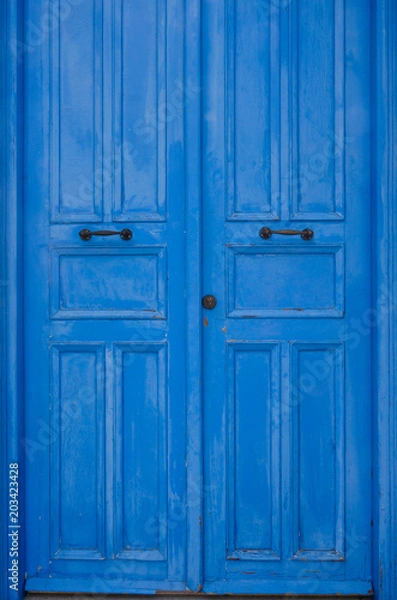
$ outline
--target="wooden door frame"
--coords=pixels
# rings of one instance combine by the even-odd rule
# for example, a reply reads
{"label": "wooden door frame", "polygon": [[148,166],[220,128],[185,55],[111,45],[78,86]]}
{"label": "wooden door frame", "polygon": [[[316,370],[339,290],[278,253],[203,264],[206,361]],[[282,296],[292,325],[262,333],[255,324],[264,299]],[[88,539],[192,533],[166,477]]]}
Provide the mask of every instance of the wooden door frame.
{"label": "wooden door frame", "polygon": [[[0,182],[1,189],[0,200],[0,341],[1,355],[0,412],[1,416],[0,433],[0,529],[2,536],[0,543],[0,597],[5,600],[21,598],[24,574],[24,496],[23,492],[24,466],[23,450],[20,444],[24,432],[23,411],[23,274],[23,232],[22,228],[23,152],[23,54],[17,55],[17,42],[23,39],[23,0],[5,0],[0,6]],[[8,464],[18,462],[20,466],[19,486],[20,490],[19,509],[20,516],[19,523],[19,592],[10,591],[8,579],[3,576],[10,565],[8,546],[9,517],[8,512]]]}
{"label": "wooden door frame", "polygon": [[[367,242],[372,245],[373,319],[377,324],[373,337],[373,412],[374,432],[373,443],[374,481],[373,492],[374,554],[373,569],[375,597],[380,600],[390,600],[397,585],[397,407],[396,401],[397,365],[397,261],[396,256],[397,202],[397,4],[394,0],[369,0],[373,6],[373,41],[372,45],[374,118],[373,139],[372,239]],[[0,541],[0,596],[5,600],[15,600],[23,597],[24,561],[24,450],[21,442],[24,437],[23,396],[23,116],[24,103],[23,72],[24,59],[29,49],[23,46],[24,14],[24,0],[3,0],[0,6],[0,215],[0,326],[1,356],[0,409],[1,420],[0,439],[0,516],[3,535]],[[188,559],[188,587],[196,592],[202,579],[202,560],[199,553],[202,545],[200,521],[203,494],[197,492],[202,483],[201,441],[200,349],[201,339],[198,333],[200,292],[197,282],[200,275],[200,262],[190,257],[200,255],[200,224],[195,217],[200,205],[200,133],[199,128],[200,102],[199,98],[186,107],[185,121],[189,135],[186,145],[186,185],[189,208],[187,212],[188,242],[187,303],[188,317],[187,335],[189,382],[188,393],[188,413],[191,417],[187,439],[188,459],[192,467],[188,489],[188,544],[196,550]],[[9,590],[4,574],[9,567],[8,538],[4,533],[8,531],[8,464],[18,461],[20,468],[19,593]],[[200,79],[200,0],[189,0],[186,25],[191,43],[187,45],[186,70]]]}
{"label": "wooden door frame", "polygon": [[374,375],[373,396],[374,400],[373,415],[374,429],[373,444],[374,484],[373,488],[374,524],[374,543],[373,566],[375,597],[383,600],[391,599],[397,588],[397,538],[396,534],[397,518],[397,407],[396,403],[397,335],[396,321],[397,307],[397,264],[396,258],[397,194],[397,95],[397,3],[393,0],[374,0],[374,25],[372,49],[373,63],[373,98],[375,105],[373,137],[373,246],[373,306],[376,312],[377,327],[373,347],[373,371]]}

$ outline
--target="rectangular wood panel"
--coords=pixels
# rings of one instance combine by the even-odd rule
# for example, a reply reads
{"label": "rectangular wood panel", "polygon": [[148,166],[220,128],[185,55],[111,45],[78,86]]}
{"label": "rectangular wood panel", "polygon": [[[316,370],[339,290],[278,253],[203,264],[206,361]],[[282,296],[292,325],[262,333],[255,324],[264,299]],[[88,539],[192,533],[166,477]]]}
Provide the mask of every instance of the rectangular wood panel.
{"label": "rectangular wood panel", "polygon": [[167,426],[166,365],[166,347],[164,343],[144,343],[118,344],[114,346],[114,379],[116,406],[115,454],[116,483],[116,552],[119,558],[133,560],[165,560],[167,556],[167,471]]}
{"label": "rectangular wood panel", "polygon": [[[279,83],[279,14],[272,12],[270,3],[246,2],[239,0],[225,1],[225,17],[227,22],[226,43],[226,67],[225,114],[227,121],[226,141],[228,218],[234,220],[274,219],[278,217],[279,177],[280,151],[279,147],[280,129]],[[256,127],[251,127],[254,120]]]}
{"label": "rectangular wood panel", "polygon": [[166,308],[166,272],[165,249],[161,247],[136,247],[130,248],[99,248],[55,248],[51,254],[52,319],[109,318],[164,319]]}
{"label": "rectangular wood panel", "polygon": [[280,421],[280,382],[279,345],[275,343],[264,343],[229,343],[229,400],[228,423],[229,453],[228,485],[229,527],[228,552],[229,559],[259,560],[279,560],[281,531],[280,516]]}
{"label": "rectangular wood panel", "polygon": [[51,454],[51,480],[50,484],[52,536],[52,557],[56,559],[81,559],[86,560],[99,559],[104,556],[104,355],[103,345],[87,343],[61,343],[51,347],[51,419],[49,445]]}
{"label": "rectangular wood panel", "polygon": [[294,343],[292,347],[291,370],[291,396],[294,409],[294,495],[295,499],[294,558],[304,560],[343,560],[344,554],[345,503],[344,472],[344,396],[345,392],[344,379],[345,375],[344,346],[340,343]]}
{"label": "rectangular wood panel", "polygon": [[345,45],[344,0],[336,0],[332,2],[325,0],[302,0],[298,3],[292,2],[289,9],[289,35],[292,47],[290,54],[289,71],[290,99],[292,105],[289,119],[292,150],[290,172],[291,219],[328,220],[342,219],[344,214],[345,141]]}
{"label": "rectangular wood panel", "polygon": [[[182,113],[175,115],[175,107],[166,98],[166,48],[167,0],[126,0],[122,2],[114,2],[114,19],[113,42],[114,64],[113,85],[114,118],[112,122],[113,153],[116,167],[114,171],[114,219],[121,221],[160,221],[166,219],[166,153],[167,125],[177,117],[181,119]],[[177,87],[178,81],[172,82]]]}
{"label": "rectangular wood panel", "polygon": [[243,246],[229,246],[227,250],[229,287],[228,294],[228,309],[230,317],[250,317],[254,318],[277,317],[285,318],[328,317],[342,317],[344,309],[344,255],[343,246],[324,245],[305,248],[293,245]]}
{"label": "rectangular wood panel", "polygon": [[103,43],[102,38],[102,1],[87,0],[74,5],[68,18],[62,18],[61,2],[58,0],[54,18],[56,23],[49,33],[52,95],[50,99],[49,122],[50,142],[49,146],[51,203],[51,221],[64,223],[101,221],[102,217],[103,173],[102,86]]}

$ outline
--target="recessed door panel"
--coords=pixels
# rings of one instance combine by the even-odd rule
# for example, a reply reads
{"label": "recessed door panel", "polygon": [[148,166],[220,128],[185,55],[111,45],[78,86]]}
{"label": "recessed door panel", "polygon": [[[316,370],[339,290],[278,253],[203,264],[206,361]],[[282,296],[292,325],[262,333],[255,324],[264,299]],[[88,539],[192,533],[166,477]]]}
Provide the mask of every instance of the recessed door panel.
{"label": "recessed door panel", "polygon": [[164,561],[167,557],[167,526],[166,522],[167,504],[167,399],[166,391],[167,345],[150,342],[145,344],[136,343],[115,345],[114,352],[116,410],[116,437],[115,458],[118,486],[118,495],[123,496],[123,502],[116,507],[116,529],[117,543],[116,552],[119,558],[126,560],[149,560]]}
{"label": "recessed door panel", "polygon": [[[51,208],[52,221],[68,223],[75,222],[93,222],[102,220],[103,206],[103,189],[102,185],[104,144],[102,124],[103,120],[103,78],[102,71],[104,47],[101,34],[103,17],[103,5],[93,0],[81,4],[73,10],[74,17],[65,18],[59,0],[52,18],[53,25],[44,40],[46,49],[49,71],[50,85],[47,90],[48,121],[49,125],[47,144],[49,168]],[[40,23],[40,15],[36,20]]]}
{"label": "recessed door panel", "polygon": [[[166,308],[166,264],[164,247],[136,247],[130,248],[53,248],[51,258],[52,318],[61,319],[92,318],[156,318],[164,319]],[[124,280],[120,279],[120,272],[124,273]]]}
{"label": "recessed door panel", "polygon": [[[278,93],[280,76],[279,49],[279,23],[272,18],[271,3],[261,2],[248,3],[244,0],[232,0],[224,5],[227,28],[225,35],[225,57],[227,61],[227,78],[225,88],[225,114],[227,121],[227,130],[225,142],[225,151],[227,155],[227,172],[226,177],[228,208],[228,217],[232,220],[277,219],[279,215],[279,167],[280,106]],[[255,113],[256,128],[252,128],[252,117]]]}
{"label": "recessed door panel", "polygon": [[53,524],[51,535],[51,560],[99,560],[104,558],[104,539],[103,535],[105,514],[104,491],[104,350],[103,345],[82,343],[78,344],[65,343],[52,346],[50,350],[51,375],[51,414],[49,446],[52,476],[50,486],[50,519]]}
{"label": "recessed door panel", "polygon": [[298,3],[292,2],[289,11],[290,40],[292,47],[289,60],[289,75],[291,90],[291,106],[292,118],[289,122],[289,137],[292,148],[290,178],[291,213],[290,218],[296,220],[331,220],[344,218],[345,190],[344,186],[346,150],[350,144],[345,135],[346,93],[345,84],[345,23],[346,5],[345,0],[314,2],[304,0]]}
{"label": "recessed door panel", "polygon": [[312,343],[296,343],[291,346],[291,380],[300,384],[292,387],[291,399],[294,407],[293,421],[294,441],[294,502],[296,507],[294,536],[295,548],[294,558],[302,560],[345,560],[345,535],[344,512],[345,490],[344,449],[345,427],[344,423],[345,405],[345,364],[344,359],[345,349],[343,343]]}
{"label": "recessed door panel", "polygon": [[[112,135],[113,151],[116,158],[114,171],[109,173],[114,183],[114,219],[118,221],[151,221],[165,220],[166,214],[166,140],[169,117],[166,101],[167,39],[167,0],[126,0],[113,3],[113,106]],[[140,35],[131,35],[136,30]],[[178,82],[182,85],[182,79]]]}
{"label": "recessed door panel", "polygon": [[345,284],[344,277],[344,260],[343,247],[318,246],[313,248],[273,245],[267,247],[250,245],[251,246],[229,246],[228,251],[228,273],[229,281],[228,316],[235,317],[267,318],[266,317],[290,318],[292,313],[295,318],[318,317],[343,317]]}
{"label": "recessed door panel", "polygon": [[279,343],[231,343],[228,348],[229,375],[228,380],[229,399],[228,410],[228,473],[227,480],[229,513],[228,550],[228,559],[263,560],[280,560],[280,441],[279,437],[280,401],[280,362]]}

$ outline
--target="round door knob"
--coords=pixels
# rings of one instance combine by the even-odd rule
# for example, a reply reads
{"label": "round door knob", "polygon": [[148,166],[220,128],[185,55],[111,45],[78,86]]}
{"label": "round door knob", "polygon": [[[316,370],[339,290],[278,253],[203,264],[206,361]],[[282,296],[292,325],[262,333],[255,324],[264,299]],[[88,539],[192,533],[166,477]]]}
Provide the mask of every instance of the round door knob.
{"label": "round door knob", "polygon": [[212,295],[207,295],[203,297],[202,302],[203,307],[207,309],[212,309],[216,307],[217,302],[216,298]]}

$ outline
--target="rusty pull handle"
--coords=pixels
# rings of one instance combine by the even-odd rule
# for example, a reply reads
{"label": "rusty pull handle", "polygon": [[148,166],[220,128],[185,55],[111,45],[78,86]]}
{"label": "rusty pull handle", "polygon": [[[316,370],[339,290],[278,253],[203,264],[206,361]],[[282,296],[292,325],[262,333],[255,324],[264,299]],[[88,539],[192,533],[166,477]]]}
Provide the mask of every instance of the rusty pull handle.
{"label": "rusty pull handle", "polygon": [[132,231],[127,228],[120,231],[106,230],[91,231],[88,229],[82,229],[79,233],[80,238],[84,241],[89,241],[92,236],[108,236],[119,235],[122,240],[126,241],[130,240],[133,236]]}
{"label": "rusty pull handle", "polygon": [[285,229],[283,230],[273,230],[268,227],[264,227],[260,230],[259,234],[262,239],[268,239],[274,234],[291,236],[294,235],[300,235],[303,240],[307,241],[312,239],[315,233],[311,229],[307,228],[300,230]]}

